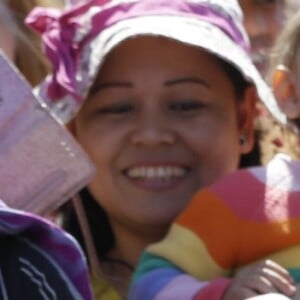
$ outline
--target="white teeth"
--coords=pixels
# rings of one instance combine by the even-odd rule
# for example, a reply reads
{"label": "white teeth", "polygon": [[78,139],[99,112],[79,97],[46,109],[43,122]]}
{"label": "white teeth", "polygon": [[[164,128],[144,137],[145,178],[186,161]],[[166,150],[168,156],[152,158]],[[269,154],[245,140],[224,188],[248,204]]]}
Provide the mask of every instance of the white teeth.
{"label": "white teeth", "polygon": [[183,167],[167,166],[159,166],[157,167],[140,167],[132,168],[127,171],[127,175],[130,177],[135,179],[138,178],[143,179],[141,178],[148,179],[163,179],[178,178],[183,177],[186,173],[186,169],[182,168]]}

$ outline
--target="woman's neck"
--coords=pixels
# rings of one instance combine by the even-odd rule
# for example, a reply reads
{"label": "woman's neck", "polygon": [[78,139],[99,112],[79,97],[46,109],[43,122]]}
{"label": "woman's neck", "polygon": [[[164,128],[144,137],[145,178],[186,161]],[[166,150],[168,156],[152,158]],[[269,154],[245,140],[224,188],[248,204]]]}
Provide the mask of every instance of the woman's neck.
{"label": "woman's neck", "polygon": [[137,264],[142,253],[149,244],[154,243],[163,238],[166,233],[166,229],[156,230],[148,230],[140,231],[142,230],[134,231],[129,229],[124,226],[120,226],[117,224],[112,224],[112,226],[115,238],[115,246],[106,256],[103,266],[106,279],[117,289],[122,296],[126,295],[131,277],[135,267]]}
{"label": "woman's neck", "polygon": [[165,235],[167,231],[167,228],[163,228],[155,229],[153,227],[150,229],[146,228],[135,230],[137,229],[132,230],[131,228],[117,224],[112,224],[112,228],[114,233],[115,241],[115,246],[109,255],[117,259],[123,260],[125,262],[134,267],[136,266],[142,253],[148,245],[156,242],[162,239]]}

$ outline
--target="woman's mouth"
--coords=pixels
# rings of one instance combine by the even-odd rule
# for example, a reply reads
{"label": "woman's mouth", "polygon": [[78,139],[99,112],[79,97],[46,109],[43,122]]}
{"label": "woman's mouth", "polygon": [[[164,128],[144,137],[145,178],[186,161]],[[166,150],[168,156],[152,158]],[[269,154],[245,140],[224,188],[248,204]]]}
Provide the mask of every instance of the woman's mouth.
{"label": "woman's mouth", "polygon": [[126,177],[140,187],[144,188],[159,189],[165,189],[172,188],[183,180],[189,171],[189,168],[180,166],[168,165],[158,165],[156,166],[137,166],[126,169],[124,173]]}

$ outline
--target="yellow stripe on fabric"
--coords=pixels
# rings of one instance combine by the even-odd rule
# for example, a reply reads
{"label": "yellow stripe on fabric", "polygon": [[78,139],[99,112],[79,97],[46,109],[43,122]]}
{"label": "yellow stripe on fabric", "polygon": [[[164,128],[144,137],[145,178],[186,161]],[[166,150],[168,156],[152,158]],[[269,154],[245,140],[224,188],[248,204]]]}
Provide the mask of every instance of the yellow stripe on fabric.
{"label": "yellow stripe on fabric", "polygon": [[267,257],[268,258],[278,263],[282,266],[286,268],[295,268],[300,267],[300,245],[296,245],[298,246],[291,247],[272,254]]}
{"label": "yellow stripe on fabric", "polygon": [[168,260],[189,274],[201,280],[210,280],[216,277],[225,276],[229,273],[220,267],[211,257],[202,241],[191,231],[179,225],[173,224],[166,238],[160,242],[147,247],[147,251],[152,254],[160,256],[163,258]]}
{"label": "yellow stripe on fabric", "polygon": [[122,300],[121,296],[118,293],[114,287],[108,283],[103,279],[98,277],[95,277],[91,276],[91,283],[93,291],[93,295],[95,300]]}

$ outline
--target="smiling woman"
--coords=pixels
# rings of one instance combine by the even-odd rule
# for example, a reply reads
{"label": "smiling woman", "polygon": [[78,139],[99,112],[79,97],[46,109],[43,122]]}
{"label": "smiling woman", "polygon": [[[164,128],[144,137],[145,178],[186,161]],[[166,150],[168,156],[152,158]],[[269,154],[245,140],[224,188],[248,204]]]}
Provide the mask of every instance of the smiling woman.
{"label": "smiling woman", "polygon": [[[65,225],[89,251],[94,285],[97,299],[119,299],[126,296],[129,279],[143,249],[149,244],[161,239],[166,233],[172,220],[181,212],[191,197],[198,189],[239,168],[242,156],[250,152],[254,144],[253,123],[257,94],[280,121],[285,120],[277,107],[270,91],[251,62],[247,40],[241,21],[241,12],[236,1],[194,1],[185,0],[109,1],[91,0],[75,6],[61,14],[43,10],[35,10],[27,20],[35,29],[42,33],[46,51],[53,64],[53,73],[40,88],[39,92],[54,113],[65,121],[74,135],[92,159],[98,170],[94,179],[81,194],[88,224],[102,269],[100,276],[85,226],[79,226],[77,217],[71,206],[65,220]],[[77,212],[82,213],[80,207]]]}
{"label": "smiling woman", "polygon": [[[90,191],[110,213],[110,220],[113,230],[125,237],[123,223],[134,228],[138,223],[149,229],[148,238],[155,224],[162,228],[167,228],[169,223],[185,205],[197,188],[205,186],[216,178],[238,168],[240,152],[247,152],[252,147],[253,141],[251,126],[253,110],[251,101],[238,101],[232,83],[215,57],[200,49],[186,46],[164,38],[140,37],[126,41],[112,51],[107,57],[95,82],[93,91],[83,105],[74,121],[73,131],[79,141],[84,147],[98,167],[99,172],[90,186]],[[247,145],[241,149],[239,139],[241,131],[248,141]],[[129,251],[131,258],[126,258],[131,264],[135,264],[136,253]],[[152,55],[159,50],[160,56]]]}

